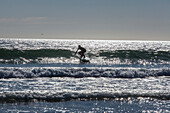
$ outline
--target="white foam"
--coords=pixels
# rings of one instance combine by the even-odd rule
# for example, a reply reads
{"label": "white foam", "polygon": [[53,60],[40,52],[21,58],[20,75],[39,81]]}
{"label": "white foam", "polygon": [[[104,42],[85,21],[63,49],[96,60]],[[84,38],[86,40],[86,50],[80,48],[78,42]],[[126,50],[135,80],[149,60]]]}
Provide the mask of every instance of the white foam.
{"label": "white foam", "polygon": [[59,78],[47,78],[25,79],[1,79],[0,82],[0,86],[4,88],[0,88],[0,99],[3,100],[8,99],[6,100],[12,99],[17,100],[23,100],[23,101],[35,99],[39,100],[56,101],[74,99],[78,99],[78,98],[82,99],[99,98],[97,99],[108,98],[126,98],[130,97],[133,98],[144,97],[162,99],[170,99],[170,82],[168,78],[166,77],[162,77],[158,78],[152,77],[143,79],[139,78],[133,79],[108,78],[76,78],[78,79],[72,78],[66,78],[68,77],[63,78],[57,77]]}
{"label": "white foam", "polygon": [[[23,78],[42,77],[73,77],[77,78],[82,77],[109,77],[116,78],[114,77],[121,78],[143,78],[151,76],[156,76],[154,77],[161,76],[170,76],[170,69],[166,67],[164,68],[152,68],[148,69],[146,68],[120,67],[81,67],[81,64],[80,67],[74,67],[75,65],[72,67],[65,66],[63,67],[1,67],[0,70],[0,78]],[[77,66],[79,66],[78,64]]]}

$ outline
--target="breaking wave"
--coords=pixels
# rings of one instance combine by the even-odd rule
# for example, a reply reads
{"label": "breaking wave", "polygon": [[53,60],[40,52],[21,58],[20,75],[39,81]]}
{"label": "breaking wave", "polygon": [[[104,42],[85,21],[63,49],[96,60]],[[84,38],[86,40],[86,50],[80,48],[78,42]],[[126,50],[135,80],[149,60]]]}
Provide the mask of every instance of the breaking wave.
{"label": "breaking wave", "polygon": [[3,102],[13,102],[20,101],[24,102],[31,101],[55,101],[53,102],[60,101],[66,101],[76,99],[85,100],[92,99],[90,100],[96,99],[94,100],[107,99],[112,99],[133,98],[150,98],[163,99],[170,100],[170,95],[165,93],[166,94],[162,93],[138,93],[120,92],[115,92],[110,93],[104,92],[75,92],[57,92],[49,94],[50,93],[45,93],[33,91],[21,92],[23,91],[20,91],[16,92],[4,92],[0,94],[0,101]]}
{"label": "breaking wave", "polygon": [[36,68],[18,68],[10,67],[12,68],[7,67],[9,68],[1,68],[0,71],[0,78],[24,78],[43,77],[72,77],[76,78],[89,77],[101,77],[120,78],[143,78],[153,76],[155,77],[160,76],[170,76],[170,69],[168,68],[149,69],[141,68],[137,69],[139,68],[97,68],[91,67],[93,68],[88,67],[80,68],[81,67],[69,68],[51,68],[46,67]]}

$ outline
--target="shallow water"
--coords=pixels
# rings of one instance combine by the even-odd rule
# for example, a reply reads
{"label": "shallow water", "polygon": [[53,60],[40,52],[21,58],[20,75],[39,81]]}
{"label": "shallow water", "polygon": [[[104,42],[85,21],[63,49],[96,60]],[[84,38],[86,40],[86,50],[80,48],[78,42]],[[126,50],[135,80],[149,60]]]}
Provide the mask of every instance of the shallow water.
{"label": "shallow water", "polygon": [[122,98],[135,97],[133,98],[144,97],[170,100],[170,78],[168,77],[160,77],[154,78],[156,77],[142,78],[127,79],[123,78],[109,78],[101,77],[97,78],[91,77],[78,78],[62,77],[44,78],[40,77],[42,78],[38,78],[28,79],[29,78],[21,79],[15,79],[17,78],[9,79],[0,79],[0,87],[2,87],[0,90],[0,97],[1,101],[15,101],[30,101],[34,100],[51,101],[59,101],[77,99],[102,99],[107,98],[109,99]]}
{"label": "shallow water", "polygon": [[144,98],[136,100],[101,100],[85,101],[75,100],[60,102],[41,102],[23,103],[9,103],[1,104],[1,105],[0,109],[1,113],[11,112],[9,113],[20,112],[39,112],[37,113],[44,112],[57,112],[55,113],[62,112],[97,112],[95,113],[102,112],[108,112],[115,113],[113,112],[125,113],[123,112],[130,113],[151,113],[155,112],[162,113],[169,113],[170,111],[170,101],[160,100],[151,100]]}

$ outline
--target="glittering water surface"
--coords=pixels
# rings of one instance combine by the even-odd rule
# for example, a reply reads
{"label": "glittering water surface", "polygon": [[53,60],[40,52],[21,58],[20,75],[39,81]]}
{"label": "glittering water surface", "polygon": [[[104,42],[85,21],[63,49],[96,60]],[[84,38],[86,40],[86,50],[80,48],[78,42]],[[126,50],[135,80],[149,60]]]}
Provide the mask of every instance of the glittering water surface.
{"label": "glittering water surface", "polygon": [[[146,41],[107,41],[99,40],[101,41],[77,40],[42,40],[0,39],[0,103],[1,101],[0,112],[91,112],[136,112],[157,112],[166,113],[170,112],[170,50],[170,42]],[[78,45],[81,45],[87,49],[86,57],[91,63],[79,63],[78,55],[74,55]]]}
{"label": "glittering water surface", "polygon": [[162,77],[154,78],[156,77],[144,78],[129,79],[113,78],[95,78],[91,77],[81,78],[72,78],[66,77],[62,78],[58,77],[56,78],[45,78],[23,79],[1,79],[0,82],[0,87],[2,87],[0,90],[0,98],[5,101],[26,101],[30,101],[33,99],[43,100],[50,101],[58,101],[76,99],[82,99],[99,98],[97,99],[111,98],[116,99],[114,98],[142,97],[146,97],[160,99],[170,99],[170,79],[167,77]]}
{"label": "glittering water surface", "polygon": [[[86,55],[91,61],[91,63],[96,64],[130,64],[140,64],[144,65],[151,64],[155,65],[160,64],[169,64],[169,60],[170,58],[169,54],[170,46],[170,42],[166,41],[132,41],[124,41],[92,40],[35,40],[7,39],[0,39],[0,51],[2,55],[0,57],[0,62],[5,63],[23,64],[32,63],[66,63],[78,63],[79,61],[75,55],[73,54],[76,50],[78,45],[80,45],[86,48],[87,52],[86,51]],[[12,55],[13,57],[10,56]]]}
{"label": "glittering water surface", "polygon": [[162,113],[169,113],[170,111],[170,101],[151,100],[147,99],[142,99],[140,100],[107,100],[103,101],[99,100],[87,101],[83,101],[75,100],[63,102],[50,102],[52,103],[47,102],[43,102],[25,103],[13,103],[1,104],[1,106],[0,110],[2,113],[9,112],[57,112],[55,113],[62,112],[96,112],[94,113],[103,112],[108,112],[115,113],[113,112],[125,113],[123,112],[132,113],[151,113],[155,112]]}

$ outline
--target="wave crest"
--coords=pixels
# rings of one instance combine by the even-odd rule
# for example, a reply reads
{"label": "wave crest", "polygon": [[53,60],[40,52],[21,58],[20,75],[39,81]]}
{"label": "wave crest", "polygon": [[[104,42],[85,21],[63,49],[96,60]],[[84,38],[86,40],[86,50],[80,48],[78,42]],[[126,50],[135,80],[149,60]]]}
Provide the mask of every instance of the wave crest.
{"label": "wave crest", "polygon": [[128,68],[130,69],[122,68],[110,68],[112,69],[106,68],[47,68],[43,67],[45,68],[1,68],[0,71],[0,78],[24,78],[43,77],[73,77],[77,78],[88,77],[102,77],[121,78],[143,78],[151,76],[156,76],[154,77],[161,76],[170,76],[170,70],[169,68],[161,69],[142,69]]}
{"label": "wave crest", "polygon": [[137,94],[133,93],[124,92],[116,93],[108,93],[104,92],[102,93],[98,92],[94,93],[94,92],[89,93],[71,92],[58,92],[50,94],[49,93],[35,92],[30,91],[26,92],[22,92],[21,91],[17,92],[5,92],[2,94],[0,94],[0,101],[3,102],[15,102],[20,101],[24,102],[31,101],[55,101],[53,102],[60,101],[66,101],[74,99],[87,100],[91,100],[96,99],[94,100],[109,99],[116,99],[129,98],[127,99],[132,98],[150,98],[163,99],[170,100],[170,95],[165,93],[154,93],[148,94],[150,93],[135,93]]}

